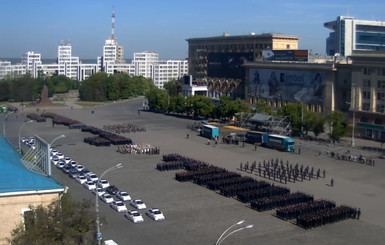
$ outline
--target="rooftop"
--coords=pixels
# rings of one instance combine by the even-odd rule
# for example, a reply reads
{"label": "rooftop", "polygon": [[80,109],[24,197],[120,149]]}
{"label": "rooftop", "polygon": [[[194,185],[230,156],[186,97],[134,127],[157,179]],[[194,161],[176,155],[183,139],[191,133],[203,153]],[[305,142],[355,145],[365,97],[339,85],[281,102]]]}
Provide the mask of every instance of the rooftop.
{"label": "rooftop", "polygon": [[25,192],[26,195],[29,192],[58,192],[63,191],[64,187],[51,177],[45,176],[32,172],[28,171],[24,166],[21,161],[21,157],[18,152],[14,149],[4,137],[0,136],[0,196],[8,195],[12,195],[16,192]]}

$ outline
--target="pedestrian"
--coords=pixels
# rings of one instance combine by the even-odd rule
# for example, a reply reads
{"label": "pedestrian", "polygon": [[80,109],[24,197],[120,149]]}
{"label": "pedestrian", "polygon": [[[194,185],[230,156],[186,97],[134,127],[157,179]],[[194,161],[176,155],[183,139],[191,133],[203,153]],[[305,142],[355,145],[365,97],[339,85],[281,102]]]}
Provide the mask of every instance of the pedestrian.
{"label": "pedestrian", "polygon": [[245,147],[245,143],[243,141],[242,147],[244,148]]}
{"label": "pedestrian", "polygon": [[360,213],[361,214],[360,208],[358,208],[357,213],[357,219],[361,218],[360,217]]}
{"label": "pedestrian", "polygon": [[210,139],[208,139],[208,143],[206,144],[210,145]]}
{"label": "pedestrian", "polygon": [[255,142],[255,152],[257,149],[257,144]]}
{"label": "pedestrian", "polygon": [[187,139],[189,139],[189,134],[187,134]]}
{"label": "pedestrian", "polygon": [[332,178],[330,182],[331,187],[333,187],[334,183],[334,179]]}
{"label": "pedestrian", "polygon": [[301,154],[301,147],[299,147],[298,152],[298,154]]}

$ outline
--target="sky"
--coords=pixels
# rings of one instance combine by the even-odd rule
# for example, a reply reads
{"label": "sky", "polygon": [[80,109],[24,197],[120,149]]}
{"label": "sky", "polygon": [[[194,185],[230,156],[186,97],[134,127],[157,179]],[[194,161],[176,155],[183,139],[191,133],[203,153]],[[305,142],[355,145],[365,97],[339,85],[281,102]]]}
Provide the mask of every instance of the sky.
{"label": "sky", "polygon": [[184,59],[188,57],[188,42],[185,40],[191,38],[221,36],[226,32],[232,35],[247,35],[253,32],[257,34],[268,33],[280,33],[286,35],[300,36],[299,49],[307,49],[314,53],[325,54],[325,43],[330,31],[322,26],[326,22],[336,20],[337,16],[352,16],[356,19],[385,21],[385,1],[381,0],[236,0],[134,0],[68,0],[64,1],[52,0],[0,0],[0,58],[21,58],[26,51],[33,51],[41,54],[43,59],[56,58],[57,47],[61,40],[70,40],[72,45],[72,55],[77,56],[81,59],[95,59],[102,54],[102,48],[106,39],[111,36],[111,16],[114,8],[116,17],[115,24],[115,35],[118,43],[124,47],[126,59],[131,59],[134,52],[153,51],[159,53],[160,59]]}

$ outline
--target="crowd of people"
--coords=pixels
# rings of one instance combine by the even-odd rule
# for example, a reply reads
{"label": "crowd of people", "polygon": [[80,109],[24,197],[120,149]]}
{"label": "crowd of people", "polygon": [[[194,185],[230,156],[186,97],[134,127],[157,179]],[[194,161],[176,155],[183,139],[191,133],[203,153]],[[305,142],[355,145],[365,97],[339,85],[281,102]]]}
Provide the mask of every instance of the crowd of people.
{"label": "crowd of people", "polygon": [[[239,173],[230,171],[201,161],[176,154],[163,155],[163,162],[157,164],[157,169],[161,171],[184,169],[188,171],[178,172],[175,175],[175,180],[182,182],[190,181],[203,186],[209,189],[218,192],[227,197],[237,198],[239,201],[250,204],[250,207],[260,212],[270,210],[276,209],[275,216],[285,220],[296,219],[297,225],[306,229],[346,219],[359,217],[361,211],[347,206],[336,206],[335,202],[326,200],[314,200],[313,195],[300,192],[290,193],[290,189],[282,186],[276,186],[265,181],[261,181],[245,176],[241,176]],[[256,163],[252,163],[250,167],[242,165],[241,169],[245,171],[257,171],[262,173],[262,171],[268,172],[274,175],[275,173],[284,174],[289,179],[297,180],[302,179],[320,178],[321,170],[319,169],[315,171],[314,168],[297,164],[293,165],[287,161],[285,164],[281,161],[272,159],[271,161],[265,161],[257,167]],[[325,170],[321,176],[325,178]]]}
{"label": "crowd of people", "polygon": [[270,179],[271,180],[278,181],[281,183],[287,184],[288,181],[291,182],[301,181],[314,179],[325,178],[326,171],[322,169],[322,173],[320,168],[316,169],[307,165],[306,166],[302,164],[300,165],[297,163],[294,165],[287,160],[285,164],[281,158],[281,161],[277,157],[275,160],[273,159],[266,161],[265,159],[262,164],[260,161],[257,166],[256,161],[252,162],[240,163],[240,170],[252,173],[255,172],[258,176]]}
{"label": "crowd of people", "polygon": [[156,146],[154,147],[148,144],[140,143],[135,143],[137,144],[131,143],[133,144],[118,145],[117,148],[117,152],[124,154],[144,154],[151,155],[160,154],[160,148]]}
{"label": "crowd of people", "polygon": [[355,162],[368,165],[370,166],[374,166],[375,164],[374,159],[367,158],[362,155],[357,156],[350,153],[350,151],[349,151],[345,153],[340,153],[330,152],[330,156],[335,159],[340,160],[352,162]]}
{"label": "crowd of people", "polygon": [[121,124],[103,125],[103,130],[109,131],[118,134],[131,133],[142,132],[146,132],[146,128],[142,126],[130,123],[121,123]]}

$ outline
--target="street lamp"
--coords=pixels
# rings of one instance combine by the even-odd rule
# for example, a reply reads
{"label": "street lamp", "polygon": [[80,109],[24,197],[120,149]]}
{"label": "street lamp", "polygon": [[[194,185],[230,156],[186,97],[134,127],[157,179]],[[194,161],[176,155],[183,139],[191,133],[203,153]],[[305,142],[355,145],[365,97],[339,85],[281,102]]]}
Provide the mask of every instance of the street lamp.
{"label": "street lamp", "polygon": [[32,121],[34,120],[30,120],[28,121],[27,121],[20,127],[18,137],[18,149],[20,153],[21,151],[21,142],[20,138],[21,138],[20,136],[22,128],[27,124],[30,123],[34,122]]}
{"label": "street lamp", "polygon": [[[231,232],[224,237],[223,237],[227,232],[232,228],[237,225],[243,224],[245,221],[246,220],[242,220],[232,225],[225,230],[218,239],[216,243],[214,244],[217,245],[218,245],[229,236],[234,233],[241,230],[246,229],[253,227],[253,225],[249,225],[238,229]],[[222,240],[222,236],[223,238]]]}
{"label": "street lamp", "polygon": [[253,227],[255,225],[248,225],[246,226],[245,226],[241,228],[235,230],[226,235],[223,239],[219,241],[220,242],[216,244],[219,245],[226,239],[226,238],[235,233],[244,229],[248,229]]}
{"label": "street lamp", "polygon": [[351,146],[354,147],[355,147],[355,135],[354,137],[355,129],[355,109],[353,105],[355,104],[353,102],[353,104],[349,102],[347,102],[345,103],[351,105],[352,111],[353,109],[352,125],[352,133]]}
{"label": "street lamp", "polygon": [[8,113],[4,115],[3,130],[3,134],[5,138],[6,135],[5,124],[7,119],[9,115],[9,113]]}
{"label": "street lamp", "polygon": [[[97,237],[98,245],[101,245],[102,233],[101,235],[100,228],[99,212],[99,208],[98,199],[99,198],[98,193],[95,193],[95,197],[96,197],[95,201],[96,219]],[[120,163],[118,163],[118,164],[109,168],[102,173],[96,184],[98,187],[99,182],[105,174],[113,170],[115,170],[123,167],[124,166]]]}
{"label": "street lamp", "polygon": [[59,136],[52,140],[50,144],[49,145],[49,149],[53,143],[57,140],[61,138],[63,138],[67,136],[63,134]]}

